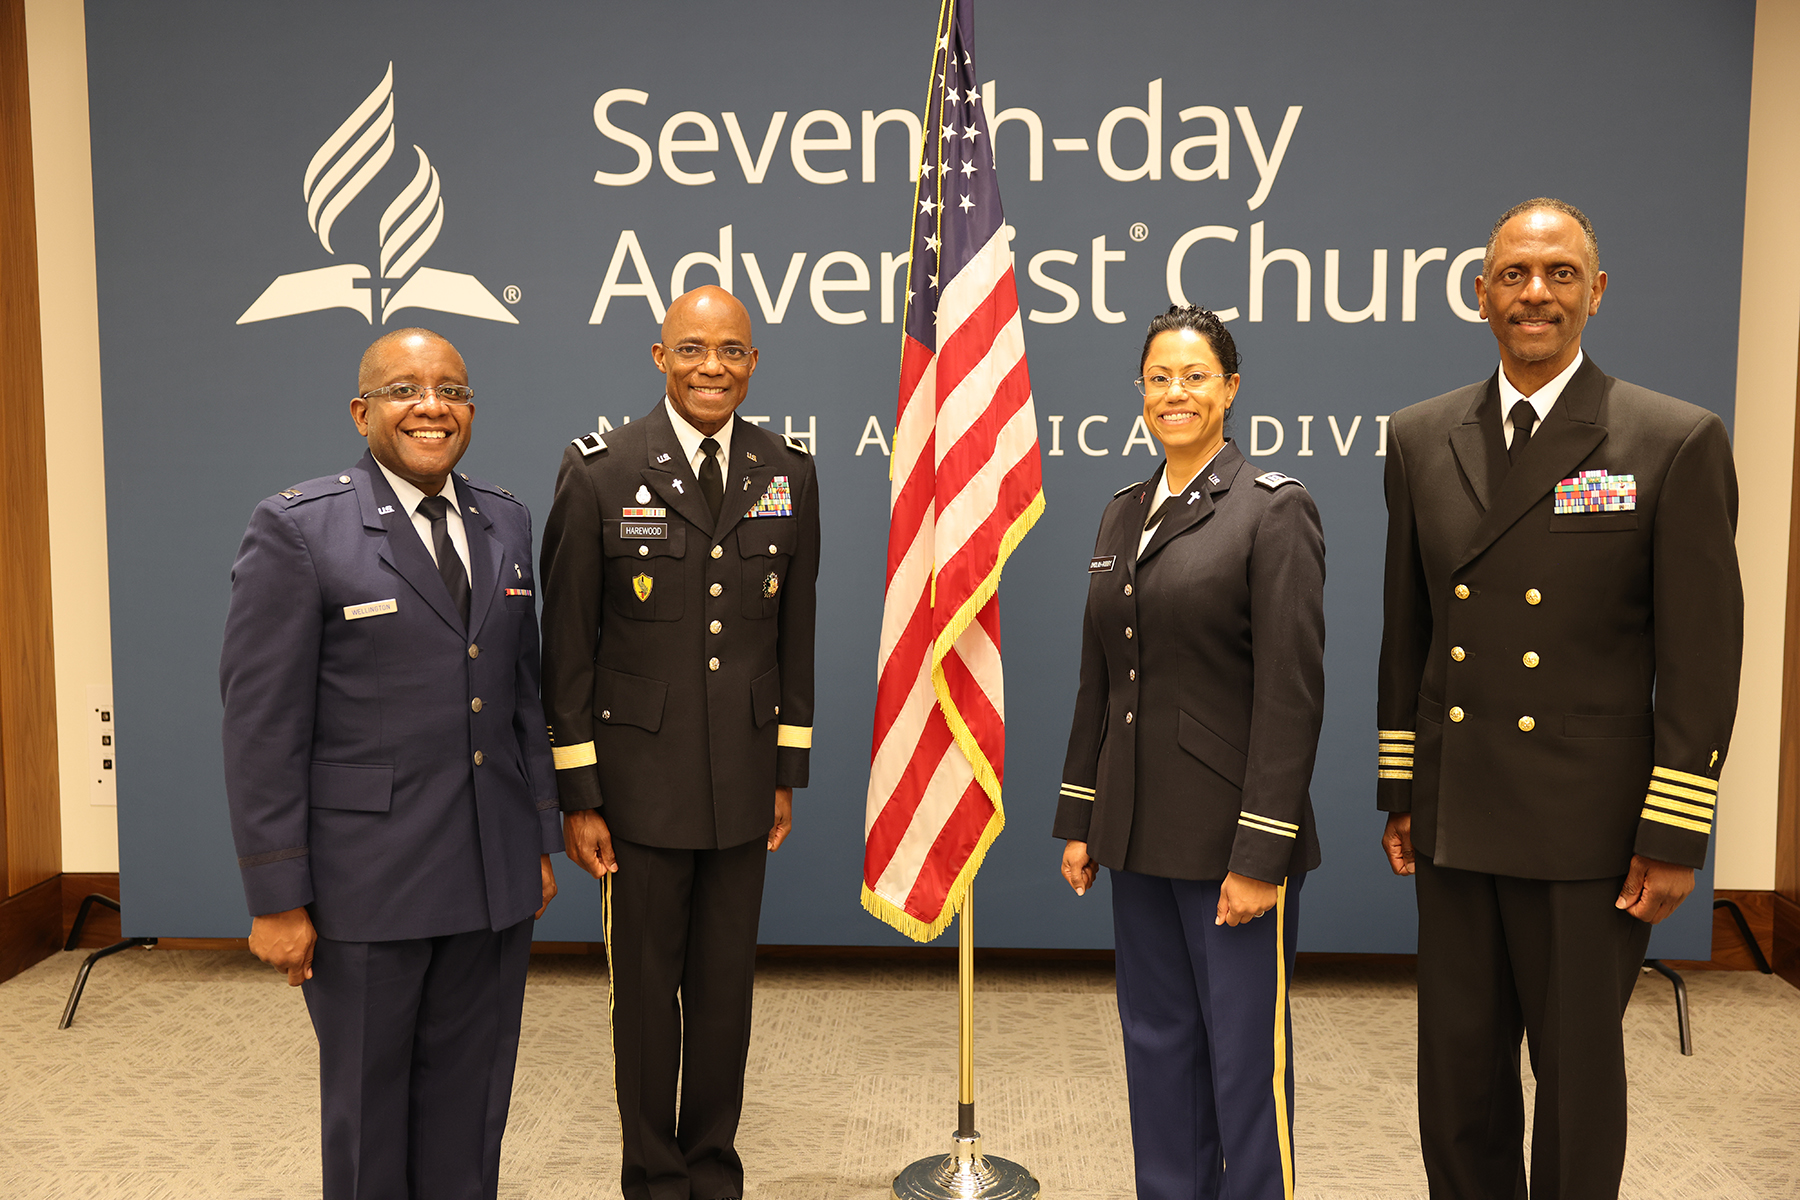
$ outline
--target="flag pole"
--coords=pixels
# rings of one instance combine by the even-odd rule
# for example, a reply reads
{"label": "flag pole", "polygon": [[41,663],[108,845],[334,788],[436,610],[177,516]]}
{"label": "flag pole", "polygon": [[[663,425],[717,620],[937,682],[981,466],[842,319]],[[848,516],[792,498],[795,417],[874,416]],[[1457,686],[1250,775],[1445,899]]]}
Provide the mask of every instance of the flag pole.
{"label": "flag pole", "polygon": [[1037,1200],[1040,1184],[1023,1165],[981,1152],[981,1137],[974,1125],[974,941],[971,921],[973,881],[966,890],[958,917],[959,1082],[958,1122],[949,1156],[932,1156],[913,1162],[894,1178],[892,1194],[896,1200]]}

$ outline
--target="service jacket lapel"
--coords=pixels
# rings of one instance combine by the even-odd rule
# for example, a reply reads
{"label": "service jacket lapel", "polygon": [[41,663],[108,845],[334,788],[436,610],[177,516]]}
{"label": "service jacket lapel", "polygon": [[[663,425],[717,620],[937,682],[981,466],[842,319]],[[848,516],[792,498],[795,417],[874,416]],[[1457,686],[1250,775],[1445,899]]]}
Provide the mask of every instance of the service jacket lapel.
{"label": "service jacket lapel", "polygon": [[732,432],[732,462],[726,465],[723,503],[714,537],[715,542],[721,541],[748,513],[761,497],[775,474],[775,453],[778,447],[773,437],[751,423],[737,420]]}
{"label": "service jacket lapel", "polygon": [[1492,508],[1497,488],[1508,473],[1509,465],[1503,438],[1497,370],[1482,393],[1471,403],[1462,423],[1449,432],[1452,450],[1484,514]]}
{"label": "service jacket lapel", "polygon": [[1165,516],[1138,559],[1141,563],[1149,560],[1174,538],[1203,522],[1216,508],[1215,496],[1229,490],[1245,460],[1232,442],[1227,441],[1211,462],[1185,489],[1186,502],[1178,496],[1176,504]]}
{"label": "service jacket lapel", "polygon": [[1478,556],[1596,450],[1609,434],[1606,427],[1597,423],[1607,379],[1590,357],[1584,361],[1538,428],[1517,463],[1512,465],[1459,561],[1459,568]]}
{"label": "service jacket lapel", "polygon": [[1160,464],[1150,478],[1135,486],[1120,516],[1121,524],[1116,535],[1117,544],[1109,549],[1125,561],[1128,578],[1134,583],[1139,560],[1137,550],[1138,542],[1151,511],[1151,502],[1154,497],[1165,466]]}
{"label": "service jacket lapel", "polygon": [[710,534],[714,527],[713,517],[699,489],[698,482],[677,438],[663,402],[659,400],[655,409],[642,419],[646,427],[646,464],[642,473],[647,485],[663,499],[667,505],[700,530]]}
{"label": "service jacket lapel", "polygon": [[[465,632],[464,623],[432,558],[412,522],[410,514],[404,509],[370,454],[366,453],[353,474],[360,496],[365,481],[386,537],[377,555],[409,584],[422,600],[459,633]],[[368,511],[365,505],[365,526]]]}
{"label": "service jacket lapel", "polygon": [[503,548],[492,532],[492,522],[486,513],[479,509],[484,500],[461,480],[453,477],[459,506],[463,515],[465,534],[469,550],[469,573],[471,584],[470,613],[468,628],[472,635],[481,628],[498,589]]}

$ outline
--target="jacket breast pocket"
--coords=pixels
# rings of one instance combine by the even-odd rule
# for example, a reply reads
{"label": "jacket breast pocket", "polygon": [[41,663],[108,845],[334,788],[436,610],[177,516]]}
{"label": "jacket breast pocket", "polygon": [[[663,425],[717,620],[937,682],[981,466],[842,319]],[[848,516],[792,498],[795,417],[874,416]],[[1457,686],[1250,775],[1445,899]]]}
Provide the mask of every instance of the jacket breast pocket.
{"label": "jacket breast pocket", "polygon": [[779,612],[781,588],[785,585],[797,538],[796,519],[789,517],[746,518],[736,530],[738,552],[741,560],[742,616],[757,619],[773,617]]}
{"label": "jacket breast pocket", "polygon": [[1235,788],[1242,789],[1247,771],[1247,756],[1210,729],[1184,711],[1179,711],[1177,741],[1181,748],[1219,775]]}
{"label": "jacket breast pocket", "polygon": [[310,805],[315,808],[382,813],[390,811],[392,799],[393,767],[388,765],[336,763],[315,761],[310,765]]}
{"label": "jacket breast pocket", "polygon": [[1593,533],[1632,530],[1638,528],[1638,515],[1636,511],[1621,511],[1617,512],[1577,513],[1552,513],[1549,528],[1551,532],[1568,533]]}
{"label": "jacket breast pocket", "polygon": [[607,521],[603,527],[604,581],[609,603],[615,611],[634,620],[679,621],[684,613],[687,568],[684,562],[688,526],[678,520]]}

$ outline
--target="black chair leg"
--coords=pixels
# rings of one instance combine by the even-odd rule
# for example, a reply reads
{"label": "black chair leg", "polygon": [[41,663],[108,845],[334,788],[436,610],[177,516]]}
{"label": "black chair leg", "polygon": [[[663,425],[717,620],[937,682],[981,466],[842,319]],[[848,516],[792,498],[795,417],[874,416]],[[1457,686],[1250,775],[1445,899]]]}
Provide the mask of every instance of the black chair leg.
{"label": "black chair leg", "polygon": [[156,944],[156,938],[127,938],[110,946],[100,949],[89,955],[80,968],[68,999],[58,1029],[63,1030],[70,1028],[90,973],[94,965],[101,959],[137,946],[152,947]]}
{"label": "black chair leg", "polygon": [[1643,966],[1668,978],[1674,986],[1680,1046],[1682,1055],[1693,1056],[1693,1050],[1687,991],[1682,976],[1657,959],[1646,959]]}
{"label": "black chair leg", "polygon": [[116,912],[121,912],[120,903],[103,894],[93,893],[83,898],[63,948],[65,952],[77,949],[81,935],[93,905],[97,903]]}
{"label": "black chair leg", "polygon": [[1772,969],[1757,940],[1752,933],[1740,906],[1734,901],[1727,899],[1715,899],[1713,906],[1715,910],[1722,908],[1728,910],[1759,971],[1764,974],[1773,974]]}

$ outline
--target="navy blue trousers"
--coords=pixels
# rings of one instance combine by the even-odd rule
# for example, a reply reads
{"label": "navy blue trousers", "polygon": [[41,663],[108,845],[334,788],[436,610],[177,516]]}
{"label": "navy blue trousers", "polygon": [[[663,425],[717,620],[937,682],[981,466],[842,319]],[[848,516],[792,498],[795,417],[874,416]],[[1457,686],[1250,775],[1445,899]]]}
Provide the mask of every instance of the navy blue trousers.
{"label": "navy blue trousers", "polygon": [[1294,963],[1301,875],[1284,886],[1276,909],[1241,926],[1214,925],[1221,881],[1186,881],[1112,870],[1118,1008],[1122,1023],[1138,1198],[1147,1200],[1291,1200],[1293,1193],[1292,1119],[1294,1090],[1287,985]]}
{"label": "navy blue trousers", "polygon": [[482,930],[440,937],[380,942],[318,941],[304,994],[319,1042],[324,1200],[491,1200],[496,1195],[501,1141],[510,1104],[533,922],[528,919],[500,932]]}

